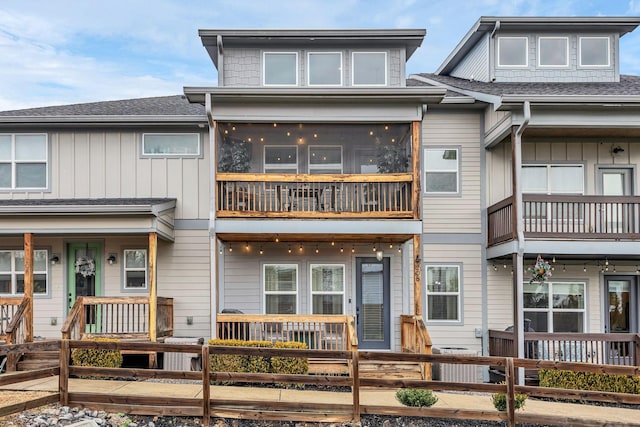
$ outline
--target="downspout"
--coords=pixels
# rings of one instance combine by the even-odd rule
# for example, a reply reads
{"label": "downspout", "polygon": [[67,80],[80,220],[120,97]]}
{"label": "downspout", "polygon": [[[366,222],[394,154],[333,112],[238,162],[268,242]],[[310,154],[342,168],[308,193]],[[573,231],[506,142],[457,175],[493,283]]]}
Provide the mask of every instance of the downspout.
{"label": "downspout", "polygon": [[210,172],[210,217],[209,224],[210,246],[210,258],[211,262],[210,269],[210,279],[211,283],[210,296],[211,324],[210,337],[216,338],[217,332],[218,289],[219,285],[218,274],[219,253],[218,252],[218,240],[215,232],[216,210],[216,161],[215,138],[215,123],[213,119],[211,93],[205,93],[205,108],[208,125],[209,140]]}
{"label": "downspout", "polygon": [[491,45],[497,31],[499,31],[501,24],[499,20],[497,20],[492,31],[490,35],[489,46],[489,81],[491,82],[495,80],[495,53],[496,49],[494,45],[491,49]]}
{"label": "downspout", "polygon": [[[524,358],[524,329],[523,300],[524,288],[523,283],[524,279],[523,262],[525,246],[524,231],[524,221],[522,213],[523,206],[522,187],[522,153],[521,144],[522,136],[530,121],[531,116],[530,101],[524,101],[523,106],[524,119],[515,132],[514,163],[515,186],[514,191],[514,205],[516,221],[517,242],[516,283],[516,298],[517,303],[514,309],[518,312],[517,321],[517,335],[518,339],[517,346],[517,354],[519,358]],[[518,376],[520,385],[524,385],[524,368],[518,368],[519,372]]]}
{"label": "downspout", "polygon": [[217,65],[218,75],[218,86],[224,86],[224,57],[223,38],[221,35],[217,35],[216,41],[218,54],[218,61]]}

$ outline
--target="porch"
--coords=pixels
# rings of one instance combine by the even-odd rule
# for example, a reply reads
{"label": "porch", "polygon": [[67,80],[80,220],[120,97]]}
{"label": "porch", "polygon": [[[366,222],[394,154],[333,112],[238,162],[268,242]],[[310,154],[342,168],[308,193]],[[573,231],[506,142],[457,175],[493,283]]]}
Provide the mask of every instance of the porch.
{"label": "porch", "polygon": [[[640,196],[595,196],[523,194],[523,217],[524,235],[525,239],[547,238],[568,240],[589,239],[612,240],[628,240],[640,238]],[[488,246],[493,246],[517,239],[514,203],[513,195],[487,208]]]}

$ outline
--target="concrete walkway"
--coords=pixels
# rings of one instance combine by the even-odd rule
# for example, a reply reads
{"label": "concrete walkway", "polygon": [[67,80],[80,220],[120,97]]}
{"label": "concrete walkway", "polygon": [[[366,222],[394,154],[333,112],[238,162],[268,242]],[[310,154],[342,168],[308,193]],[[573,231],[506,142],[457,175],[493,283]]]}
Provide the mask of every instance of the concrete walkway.
{"label": "concrete walkway", "polygon": [[[173,384],[144,381],[122,381],[100,380],[69,379],[69,392],[82,392],[101,393],[113,395],[136,395],[143,396],[201,398],[202,391],[200,384]],[[640,426],[640,409],[613,408],[588,405],[542,401],[530,398],[523,409],[524,413],[563,416],[581,420],[589,424],[595,423],[613,425],[617,424],[636,425]],[[211,386],[211,397],[221,396],[225,399],[242,400],[252,400],[348,404],[351,400],[351,393],[345,392],[312,391],[285,389],[258,388],[229,386]],[[489,394],[472,394],[435,392],[439,399],[434,407],[470,410],[495,411]],[[395,391],[372,389],[363,389],[360,398],[361,405],[402,406],[395,398]],[[0,390],[36,391],[58,392],[58,376],[0,387]]]}

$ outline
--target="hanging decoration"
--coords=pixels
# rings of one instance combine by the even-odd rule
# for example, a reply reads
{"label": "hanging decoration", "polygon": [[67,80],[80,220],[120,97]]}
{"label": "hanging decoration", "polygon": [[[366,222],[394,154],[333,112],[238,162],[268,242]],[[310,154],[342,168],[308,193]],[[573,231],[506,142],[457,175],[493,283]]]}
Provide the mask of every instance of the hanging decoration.
{"label": "hanging decoration", "polygon": [[75,267],[75,272],[80,274],[84,277],[94,276],[96,268],[94,259],[87,256],[80,256],[76,258]]}
{"label": "hanging decoration", "polygon": [[551,270],[552,271],[551,265],[546,261],[538,254],[536,262],[533,266],[528,268],[532,276],[529,282],[530,284],[537,283],[543,283],[552,276]]}

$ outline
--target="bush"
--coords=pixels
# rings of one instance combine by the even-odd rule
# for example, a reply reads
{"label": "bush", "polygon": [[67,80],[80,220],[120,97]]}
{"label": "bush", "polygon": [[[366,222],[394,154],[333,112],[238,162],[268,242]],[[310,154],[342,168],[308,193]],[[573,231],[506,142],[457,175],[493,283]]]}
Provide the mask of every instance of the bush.
{"label": "bush", "polygon": [[[307,374],[309,370],[309,362],[307,358],[299,357],[271,357],[271,372],[277,374]],[[290,349],[307,349],[307,344],[298,342],[291,341],[293,342],[276,342],[273,347],[275,348]]]}
{"label": "bush", "polygon": [[434,395],[431,390],[415,389],[401,389],[396,392],[396,397],[399,402],[406,406],[415,407],[429,407],[435,404],[438,400],[437,396]]}
{"label": "bush", "polygon": [[614,374],[607,374],[584,372],[578,372],[558,370],[539,370],[540,387],[545,387],[610,392],[636,394],[640,394],[640,377]]}
{"label": "bush", "polygon": [[[73,349],[71,354],[72,364],[78,366],[100,367],[111,368],[121,368],[123,361],[123,356],[119,351],[115,350],[87,349]],[[90,341],[103,342],[118,342],[118,339],[102,338],[94,338]]]}
{"label": "bush", "polygon": [[[507,401],[505,393],[494,393],[491,398],[493,405],[499,411],[504,413],[507,409]],[[515,405],[515,409],[518,410],[524,407],[526,399],[527,399],[527,395],[521,394],[515,394],[514,399]]]}
{"label": "bush", "polygon": [[[235,355],[217,355],[215,354],[210,356],[210,368],[212,372],[236,372],[267,373],[270,369],[270,362],[268,357],[257,356]],[[254,341],[232,340],[214,339],[207,341],[209,345],[235,346],[256,347],[270,348],[274,345],[268,341]]]}

